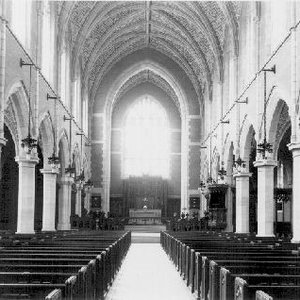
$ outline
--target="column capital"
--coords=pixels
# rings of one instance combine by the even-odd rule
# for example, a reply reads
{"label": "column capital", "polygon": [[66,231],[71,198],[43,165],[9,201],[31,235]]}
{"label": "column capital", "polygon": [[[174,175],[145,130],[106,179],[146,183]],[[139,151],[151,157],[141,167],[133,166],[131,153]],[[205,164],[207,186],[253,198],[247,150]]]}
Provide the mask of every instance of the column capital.
{"label": "column capital", "polygon": [[4,17],[3,18],[4,13],[2,13],[0,17],[0,21],[5,25],[7,25],[9,23],[7,19]]}
{"label": "column capital", "polygon": [[59,173],[59,170],[55,169],[42,169],[39,171],[43,174],[47,174],[56,175]]}
{"label": "column capital", "polygon": [[262,160],[257,160],[253,163],[254,167],[260,168],[261,167],[273,167],[273,168],[277,166],[277,161],[270,159],[260,159]]}
{"label": "column capital", "polygon": [[63,176],[62,176],[60,180],[60,184],[67,185],[72,185],[74,181],[74,180],[75,179],[70,176],[65,175]]}
{"label": "column capital", "polygon": [[92,193],[92,187],[87,187],[87,186],[83,188],[85,192],[86,193],[90,193],[88,194]]}
{"label": "column capital", "polygon": [[290,143],[286,146],[288,146],[288,149],[294,153],[295,152],[299,152],[300,155],[300,143]]}
{"label": "column capital", "polygon": [[78,183],[75,183],[77,191],[79,191],[80,189],[80,192],[83,188],[83,184],[80,182],[76,182]]}
{"label": "column capital", "polygon": [[20,165],[29,166],[27,167],[34,165],[36,165],[39,161],[38,157],[34,156],[26,155],[26,157],[21,156],[17,156],[15,157],[15,161]]}
{"label": "column capital", "polygon": [[4,146],[6,145],[7,139],[3,138],[5,137],[0,137],[0,149]]}
{"label": "column capital", "polygon": [[252,173],[244,172],[238,172],[233,174],[233,178],[248,178],[246,177],[250,178],[252,175]]}

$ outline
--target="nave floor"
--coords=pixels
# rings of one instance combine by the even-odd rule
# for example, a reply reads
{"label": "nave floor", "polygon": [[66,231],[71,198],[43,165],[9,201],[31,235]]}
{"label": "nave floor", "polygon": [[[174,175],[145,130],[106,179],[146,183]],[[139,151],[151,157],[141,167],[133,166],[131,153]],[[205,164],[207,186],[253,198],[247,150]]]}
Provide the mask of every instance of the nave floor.
{"label": "nave floor", "polygon": [[195,299],[175,268],[161,247],[159,243],[133,243],[130,248],[117,276],[105,299],[106,300],[163,300],[167,299],[178,300],[193,300]]}

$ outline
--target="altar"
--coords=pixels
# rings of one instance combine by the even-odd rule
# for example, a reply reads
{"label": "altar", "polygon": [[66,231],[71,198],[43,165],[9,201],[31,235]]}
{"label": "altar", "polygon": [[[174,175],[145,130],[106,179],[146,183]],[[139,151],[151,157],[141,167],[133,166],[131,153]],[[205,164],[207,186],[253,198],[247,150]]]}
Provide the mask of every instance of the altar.
{"label": "altar", "polygon": [[158,225],[162,224],[161,221],[161,209],[148,209],[142,208],[144,209],[129,209],[129,219],[128,224],[135,224],[142,225],[140,224],[147,225],[151,225],[158,224]]}

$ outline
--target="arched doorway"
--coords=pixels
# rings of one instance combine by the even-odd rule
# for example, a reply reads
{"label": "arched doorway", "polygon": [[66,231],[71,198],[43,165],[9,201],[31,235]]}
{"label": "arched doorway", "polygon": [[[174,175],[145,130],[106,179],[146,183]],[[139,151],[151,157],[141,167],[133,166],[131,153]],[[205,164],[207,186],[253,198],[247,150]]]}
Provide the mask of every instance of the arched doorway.
{"label": "arched doorway", "polygon": [[2,147],[1,160],[1,168],[0,197],[0,230],[8,230],[17,231],[17,223],[18,201],[18,165],[15,159],[16,154],[14,141],[8,127],[4,124],[4,136],[7,141],[6,146]]}

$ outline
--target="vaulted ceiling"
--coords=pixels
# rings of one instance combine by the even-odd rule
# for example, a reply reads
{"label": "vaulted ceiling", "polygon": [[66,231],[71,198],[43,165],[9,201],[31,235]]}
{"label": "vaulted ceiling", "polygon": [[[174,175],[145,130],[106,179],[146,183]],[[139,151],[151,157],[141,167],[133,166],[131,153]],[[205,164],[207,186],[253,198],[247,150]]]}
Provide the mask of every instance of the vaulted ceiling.
{"label": "vaulted ceiling", "polygon": [[[237,47],[238,33],[238,20],[241,8],[239,2],[211,1],[186,1],[182,2],[176,1],[172,2],[152,1],[107,1],[66,1],[59,3],[58,10],[60,31],[66,33],[60,36],[68,36],[71,47],[72,59],[72,66],[80,62],[83,72],[84,81],[90,89],[99,85],[102,79],[116,63],[130,54],[141,49],[154,49],[166,55],[179,65],[189,78],[197,93],[203,84],[210,84],[214,72],[222,79],[223,57],[223,48],[226,28],[234,46],[234,51],[238,51]],[[139,80],[158,80],[153,74],[143,73]],[[168,89],[167,83],[160,81],[164,88]],[[134,85],[132,80],[124,89],[126,90],[130,85]]]}

